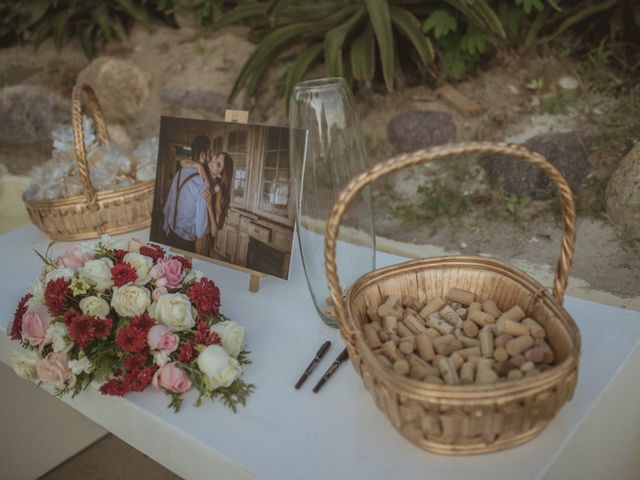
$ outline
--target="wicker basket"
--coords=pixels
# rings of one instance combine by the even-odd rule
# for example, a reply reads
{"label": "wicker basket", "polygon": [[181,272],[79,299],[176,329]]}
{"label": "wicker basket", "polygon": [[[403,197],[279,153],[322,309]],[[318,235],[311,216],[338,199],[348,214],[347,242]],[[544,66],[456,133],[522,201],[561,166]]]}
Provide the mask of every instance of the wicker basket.
{"label": "wicker basket", "polygon": [[[325,256],[328,281],[340,326],[353,365],[380,409],[384,411],[395,428],[412,443],[428,451],[445,454],[471,454],[495,451],[515,446],[532,438],[543,429],[565,402],[571,399],[576,385],[580,345],[580,335],[576,325],[562,305],[575,241],[575,208],[570,188],[557,169],[538,154],[518,146],[488,143],[470,143],[444,146],[403,155],[376,165],[352,180],[335,203],[326,230]],[[359,278],[343,296],[338,279],[335,260],[336,244],[341,220],[351,200],[366,186],[386,175],[404,168],[442,158],[471,153],[489,153],[514,156],[543,169],[558,186],[564,214],[564,235],[552,294],[526,274],[500,261],[478,257],[464,256],[443,257],[414,261],[374,271]],[[444,298],[451,286],[474,292],[476,302],[494,298],[500,310],[505,311],[516,303],[546,328],[548,342],[555,353],[556,361],[553,367],[537,376],[485,386],[471,385],[442,385],[428,384],[400,376],[381,364],[364,340],[362,327],[366,322],[367,305],[380,305],[388,294],[417,296],[421,301],[438,296]]]}
{"label": "wicker basket", "polygon": [[94,123],[98,142],[102,145],[108,145],[108,131],[97,99],[92,89],[87,85],[78,85],[73,88],[72,99],[72,118],[76,151],[76,160],[84,194],[66,198],[38,201],[27,200],[23,195],[23,200],[31,220],[36,226],[55,240],[78,240],[98,237],[103,234],[118,234],[150,226],[154,181],[143,182],[127,187],[96,192],[91,182],[84,143],[84,134],[82,126],[82,93],[85,93]]}

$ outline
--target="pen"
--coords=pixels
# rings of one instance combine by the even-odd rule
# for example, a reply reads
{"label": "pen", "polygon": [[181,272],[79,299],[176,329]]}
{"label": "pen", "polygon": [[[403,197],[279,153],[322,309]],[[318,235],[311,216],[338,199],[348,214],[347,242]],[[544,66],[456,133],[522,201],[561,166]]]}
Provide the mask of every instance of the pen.
{"label": "pen", "polygon": [[317,366],[331,345],[331,341],[327,341],[323,343],[313,359],[304,372],[298,381],[295,385],[295,389],[299,389],[306,380],[314,370]]}
{"label": "pen", "polygon": [[320,390],[327,380],[332,376],[335,371],[340,365],[342,363],[348,358],[348,352],[346,348],[345,348],[331,365],[325,373],[320,379],[313,389],[313,392],[316,393]]}

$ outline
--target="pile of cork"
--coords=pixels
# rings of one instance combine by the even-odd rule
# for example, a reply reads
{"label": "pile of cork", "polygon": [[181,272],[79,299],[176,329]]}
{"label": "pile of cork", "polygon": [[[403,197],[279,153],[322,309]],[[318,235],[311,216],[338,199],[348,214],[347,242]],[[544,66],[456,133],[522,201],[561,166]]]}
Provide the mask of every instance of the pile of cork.
{"label": "pile of cork", "polygon": [[445,299],[434,298],[425,303],[412,296],[399,297],[390,294],[382,305],[367,307],[367,316],[370,321],[363,326],[363,332],[367,343],[383,364],[398,374],[429,383],[454,385],[459,384],[487,385],[509,380],[516,380],[536,375],[551,367],[554,362],[554,353],[546,341],[546,331],[540,324],[526,314],[520,306],[516,305],[501,313],[494,300],[486,300],[481,303],[474,301],[474,294],[458,288],[451,288]]}

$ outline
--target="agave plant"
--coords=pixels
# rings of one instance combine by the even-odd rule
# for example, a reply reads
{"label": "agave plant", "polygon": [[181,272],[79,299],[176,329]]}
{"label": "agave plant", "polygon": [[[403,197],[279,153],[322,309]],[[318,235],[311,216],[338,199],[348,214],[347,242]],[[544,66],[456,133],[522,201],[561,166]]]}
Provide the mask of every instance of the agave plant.
{"label": "agave plant", "polygon": [[298,43],[306,46],[288,68],[284,80],[284,97],[286,102],[295,84],[300,81],[314,62],[322,58],[328,75],[343,76],[366,84],[372,82],[379,64],[385,87],[391,91],[394,86],[394,77],[398,70],[398,49],[407,46],[413,51],[416,64],[426,66],[435,60],[434,46],[428,35],[433,29],[435,37],[443,33],[437,17],[429,24],[422,22],[439,9],[445,7],[454,11],[465,19],[466,23],[492,40],[505,37],[505,30],[487,0],[445,0],[439,1],[411,0],[320,0],[312,4],[303,0],[274,0],[239,6],[221,17],[216,26],[221,26],[257,18],[264,19],[263,25],[257,29],[263,34],[259,45],[245,63],[230,94],[231,101],[245,87],[250,95],[254,95],[265,73],[281,53]]}

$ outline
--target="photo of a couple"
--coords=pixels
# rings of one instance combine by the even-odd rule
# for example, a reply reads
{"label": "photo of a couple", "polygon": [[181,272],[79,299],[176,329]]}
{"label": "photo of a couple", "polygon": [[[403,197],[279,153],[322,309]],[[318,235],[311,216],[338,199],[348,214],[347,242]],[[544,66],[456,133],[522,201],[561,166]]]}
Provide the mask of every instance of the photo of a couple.
{"label": "photo of a couple", "polygon": [[162,116],[159,138],[158,161],[150,237],[152,241],[215,260],[286,279],[289,273],[294,228],[294,212],[291,171],[289,163],[289,128],[181,118]]}
{"label": "photo of a couple", "polygon": [[164,220],[163,229],[171,245],[182,250],[191,251],[201,255],[211,256],[216,234],[223,228],[231,198],[231,186],[233,175],[233,160],[226,152],[213,152],[210,139],[204,135],[197,135],[191,143],[191,159],[180,161],[180,168],[174,177],[163,207]]}

